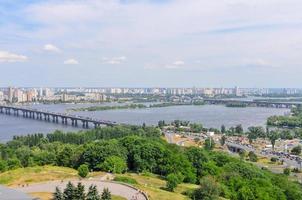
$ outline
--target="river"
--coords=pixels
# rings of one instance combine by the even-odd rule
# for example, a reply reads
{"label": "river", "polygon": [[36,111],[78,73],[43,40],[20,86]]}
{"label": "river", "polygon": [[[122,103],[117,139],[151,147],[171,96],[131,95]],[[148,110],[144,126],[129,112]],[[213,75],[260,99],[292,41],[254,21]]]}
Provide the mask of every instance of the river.
{"label": "river", "polygon": [[[168,122],[177,119],[201,123],[206,127],[212,127],[219,128],[223,124],[227,127],[234,126],[240,124],[246,129],[246,127],[260,125],[265,126],[266,118],[272,115],[283,115],[290,110],[286,109],[266,108],[255,107],[235,108],[226,107],[222,105],[205,105],[203,106],[177,106],[156,108],[136,109],[112,110],[89,112],[77,112],[73,114],[84,116],[87,116],[99,119],[115,121],[121,123],[133,124],[140,125],[144,123],[148,125],[156,125],[159,120],[164,120]],[[23,135],[31,133],[47,133],[52,132],[55,130],[69,131],[80,130],[80,128],[76,128],[60,124],[55,124],[48,122],[32,120],[33,119],[26,119],[22,117],[8,116],[9,115],[0,114],[0,142],[4,142],[11,139],[15,135]],[[70,108],[76,108],[90,106],[93,104],[55,104],[49,105],[38,104],[30,106],[40,110],[45,110],[59,112],[67,112],[66,110]],[[105,106],[109,104],[101,104]]]}

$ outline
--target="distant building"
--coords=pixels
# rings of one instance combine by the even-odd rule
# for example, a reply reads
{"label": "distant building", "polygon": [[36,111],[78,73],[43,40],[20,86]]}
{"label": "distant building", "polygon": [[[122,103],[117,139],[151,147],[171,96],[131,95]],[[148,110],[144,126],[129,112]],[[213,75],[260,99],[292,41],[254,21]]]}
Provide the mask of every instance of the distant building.
{"label": "distant building", "polygon": [[8,100],[11,104],[13,101],[13,99],[14,95],[13,97],[14,93],[14,89],[11,87],[9,87],[8,90]]}
{"label": "distant building", "polygon": [[234,95],[237,96],[241,96],[241,95],[239,87],[236,86],[234,89]]}

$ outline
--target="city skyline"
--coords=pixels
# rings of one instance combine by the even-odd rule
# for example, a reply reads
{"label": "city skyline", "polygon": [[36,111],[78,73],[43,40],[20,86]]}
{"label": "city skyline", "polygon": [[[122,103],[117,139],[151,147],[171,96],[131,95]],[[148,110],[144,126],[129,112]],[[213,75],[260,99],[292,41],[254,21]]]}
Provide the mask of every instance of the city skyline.
{"label": "city skyline", "polygon": [[225,0],[205,0],[201,1],[187,0],[120,0],[106,1],[86,0],[66,1],[50,0],[45,1],[39,0],[22,1],[18,0],[2,0],[0,4],[0,66],[1,74],[0,85],[6,86],[13,85],[32,87],[36,86],[51,87],[77,87],[81,86],[92,87],[230,87],[236,86],[254,88],[297,88],[302,87],[299,74],[302,73],[300,51],[302,44],[302,26],[301,1],[295,0],[284,1],[278,0],[259,1]]}

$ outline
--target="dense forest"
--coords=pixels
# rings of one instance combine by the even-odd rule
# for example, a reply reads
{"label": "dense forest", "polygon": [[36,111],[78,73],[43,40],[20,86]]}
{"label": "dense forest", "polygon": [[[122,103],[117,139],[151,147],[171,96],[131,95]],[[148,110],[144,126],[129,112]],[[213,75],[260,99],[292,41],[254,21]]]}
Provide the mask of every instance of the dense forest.
{"label": "dense forest", "polygon": [[169,144],[162,139],[160,132],[157,128],[153,127],[125,126],[118,126],[114,127],[108,127],[74,133],[64,133],[57,131],[51,134],[45,136],[39,134],[17,137],[5,144],[0,145],[0,172],[18,168],[39,165],[53,165],[64,166],[78,169],[80,166],[87,165],[90,171],[94,171],[103,170],[118,173],[122,173],[128,171],[139,173],[146,172],[157,174],[169,182],[167,188],[172,191],[175,186],[182,182],[192,183],[200,185],[200,189],[193,191],[188,191],[187,195],[194,199],[215,199],[219,197],[235,200],[251,200],[255,199],[268,200],[302,200],[302,186],[298,183],[289,180],[287,176],[274,174],[265,169],[261,169],[251,164],[239,159],[232,157],[225,153],[194,147],[187,148]]}

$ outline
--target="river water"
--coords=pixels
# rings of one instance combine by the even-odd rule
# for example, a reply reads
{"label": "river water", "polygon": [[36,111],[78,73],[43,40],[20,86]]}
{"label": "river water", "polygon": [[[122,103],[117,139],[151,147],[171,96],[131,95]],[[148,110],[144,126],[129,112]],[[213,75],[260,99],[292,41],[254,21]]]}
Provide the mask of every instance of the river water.
{"label": "river water", "polygon": [[[273,115],[283,115],[289,111],[288,109],[264,108],[257,107],[235,108],[226,107],[222,105],[205,105],[203,106],[177,106],[157,108],[136,109],[112,110],[89,112],[77,112],[73,114],[84,116],[87,116],[99,119],[115,121],[121,123],[133,124],[140,125],[145,122],[148,125],[156,125],[159,120],[164,120],[168,122],[177,119],[201,123],[206,127],[212,127],[219,128],[223,124],[227,127],[234,126],[240,124],[245,128],[258,125],[265,125],[266,118]],[[54,124],[50,122],[38,121],[21,117],[16,117],[12,115],[8,116],[9,115],[0,114],[0,142],[4,142],[11,139],[15,135],[23,135],[31,133],[48,133],[57,130],[69,131],[80,130],[80,128],[76,128],[60,124]],[[39,104],[30,106],[40,110],[45,110],[65,113],[70,108],[76,108],[90,106],[93,104],[60,104],[46,105]]]}

